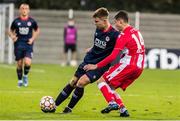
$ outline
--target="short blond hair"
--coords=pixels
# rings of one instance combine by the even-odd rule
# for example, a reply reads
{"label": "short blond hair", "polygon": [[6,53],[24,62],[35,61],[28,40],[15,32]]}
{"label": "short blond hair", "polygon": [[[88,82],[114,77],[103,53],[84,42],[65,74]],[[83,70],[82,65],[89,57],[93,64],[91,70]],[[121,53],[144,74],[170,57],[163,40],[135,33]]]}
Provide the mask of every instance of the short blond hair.
{"label": "short blond hair", "polygon": [[102,18],[103,17],[107,19],[109,15],[109,12],[106,8],[102,7],[98,9],[94,12],[93,17],[94,18],[99,17],[97,18]]}

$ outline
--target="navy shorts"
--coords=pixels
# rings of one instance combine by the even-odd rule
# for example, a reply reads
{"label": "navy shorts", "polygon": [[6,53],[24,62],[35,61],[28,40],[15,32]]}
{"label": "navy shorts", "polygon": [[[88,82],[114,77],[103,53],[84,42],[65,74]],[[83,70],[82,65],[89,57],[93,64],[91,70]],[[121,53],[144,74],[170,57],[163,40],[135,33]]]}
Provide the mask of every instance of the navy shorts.
{"label": "navy shorts", "polygon": [[30,47],[15,47],[14,50],[15,60],[17,61],[24,58],[25,57],[27,57],[32,59],[33,55],[33,49]]}
{"label": "navy shorts", "polygon": [[80,64],[74,75],[75,76],[78,78],[79,78],[85,74],[87,75],[90,80],[91,84],[92,83],[98,80],[104,73],[105,72],[109,69],[110,65],[108,65],[102,68],[94,70],[88,71],[87,72],[82,68],[87,64],[83,62],[83,63]]}

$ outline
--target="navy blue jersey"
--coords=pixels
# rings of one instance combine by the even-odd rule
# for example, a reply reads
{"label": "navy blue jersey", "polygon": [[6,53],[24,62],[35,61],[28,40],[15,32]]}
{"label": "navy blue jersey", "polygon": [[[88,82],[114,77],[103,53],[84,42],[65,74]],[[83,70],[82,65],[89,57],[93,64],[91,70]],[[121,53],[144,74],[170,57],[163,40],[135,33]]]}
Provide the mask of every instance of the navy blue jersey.
{"label": "navy blue jersey", "polygon": [[101,31],[103,30],[96,29],[94,36],[94,45],[91,50],[87,53],[84,59],[84,62],[88,64],[88,63],[95,64],[99,62],[105,58],[109,55],[110,55],[113,49],[116,42],[117,37],[118,39],[119,32],[117,31],[111,26],[107,32]]}
{"label": "navy blue jersey", "polygon": [[32,18],[30,16],[28,19],[24,19],[24,20],[19,17],[17,18],[12,22],[11,29],[13,31],[15,30],[16,35],[17,33],[17,38],[18,38],[16,42],[15,41],[15,46],[23,45],[27,45],[28,40],[32,37],[33,30],[35,30],[35,32],[38,28],[37,22]]}

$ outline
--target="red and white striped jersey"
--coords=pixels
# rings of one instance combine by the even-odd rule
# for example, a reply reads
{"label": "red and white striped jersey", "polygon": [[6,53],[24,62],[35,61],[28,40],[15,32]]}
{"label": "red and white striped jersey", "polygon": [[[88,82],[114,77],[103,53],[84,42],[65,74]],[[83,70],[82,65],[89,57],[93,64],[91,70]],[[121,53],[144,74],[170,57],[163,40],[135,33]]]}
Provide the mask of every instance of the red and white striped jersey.
{"label": "red and white striped jersey", "polygon": [[112,52],[109,56],[97,64],[98,68],[102,67],[106,65],[116,58],[120,50],[121,52],[122,50],[123,55],[120,60],[120,63],[123,63],[128,65],[132,65],[136,66],[140,68],[143,68],[144,64],[145,48],[144,41],[142,36],[140,32],[136,29],[131,26],[128,26],[119,36],[117,39],[116,44],[113,51]]}

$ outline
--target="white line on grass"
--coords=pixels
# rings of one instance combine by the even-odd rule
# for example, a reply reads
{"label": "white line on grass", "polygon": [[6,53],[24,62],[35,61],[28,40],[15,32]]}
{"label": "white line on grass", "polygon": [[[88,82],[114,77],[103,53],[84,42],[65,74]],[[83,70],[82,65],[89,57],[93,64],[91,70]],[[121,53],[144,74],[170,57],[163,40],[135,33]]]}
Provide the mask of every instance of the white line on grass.
{"label": "white line on grass", "polygon": [[26,91],[18,90],[20,91],[10,90],[0,90],[0,93],[12,93],[10,94],[15,93],[20,93],[23,94],[21,93],[27,94],[31,94],[38,93],[39,93],[39,94],[44,92],[42,91]]}
{"label": "white line on grass", "polygon": [[[15,69],[16,67],[12,65],[8,65],[2,64],[4,65],[0,65],[0,67],[8,69]],[[30,71],[40,73],[45,73],[45,70],[43,69],[33,69]]]}

